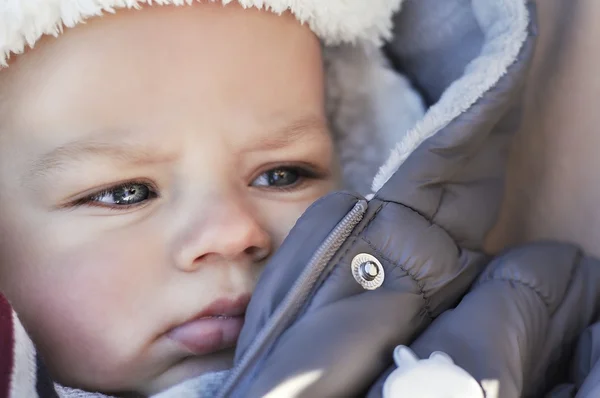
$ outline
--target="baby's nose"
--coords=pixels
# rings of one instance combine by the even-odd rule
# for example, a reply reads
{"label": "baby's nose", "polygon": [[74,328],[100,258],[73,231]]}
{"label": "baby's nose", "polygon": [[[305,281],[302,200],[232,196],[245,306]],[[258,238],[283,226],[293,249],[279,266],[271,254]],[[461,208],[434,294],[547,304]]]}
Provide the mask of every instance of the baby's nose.
{"label": "baby's nose", "polygon": [[245,264],[260,262],[269,256],[272,250],[272,239],[268,232],[261,224],[250,207],[244,204],[240,199],[221,200],[218,205],[203,214],[197,221],[190,220],[190,224],[182,237],[175,259],[176,266],[182,271],[191,272],[195,271],[204,263],[210,261],[216,261],[239,262]]}

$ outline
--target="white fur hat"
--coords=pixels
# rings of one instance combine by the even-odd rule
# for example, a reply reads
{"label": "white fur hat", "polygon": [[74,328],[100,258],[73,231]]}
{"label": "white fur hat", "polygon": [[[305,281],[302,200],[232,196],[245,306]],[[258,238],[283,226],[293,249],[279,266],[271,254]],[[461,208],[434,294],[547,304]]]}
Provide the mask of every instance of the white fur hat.
{"label": "white fur hat", "polygon": [[[198,0],[1,0],[0,5],[0,65],[6,66],[9,55],[23,53],[27,44],[31,47],[44,35],[59,35],[65,27],[72,27],[91,17],[113,12],[120,8],[138,8],[143,4],[172,5],[188,5]],[[399,8],[402,0],[237,0],[244,7],[254,7],[280,13],[291,11],[300,22],[307,23],[316,35],[327,45],[349,42],[368,41],[378,44],[390,35],[392,24],[391,17]],[[236,0],[204,0],[213,2],[221,1],[224,5]]]}

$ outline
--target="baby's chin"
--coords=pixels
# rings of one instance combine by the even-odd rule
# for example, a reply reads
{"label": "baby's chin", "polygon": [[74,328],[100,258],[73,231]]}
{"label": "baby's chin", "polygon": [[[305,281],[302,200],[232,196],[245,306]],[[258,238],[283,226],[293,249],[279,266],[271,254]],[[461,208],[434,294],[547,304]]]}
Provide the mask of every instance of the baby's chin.
{"label": "baby's chin", "polygon": [[171,368],[152,381],[138,388],[138,392],[146,396],[150,396],[166,390],[187,380],[211,373],[232,369],[235,350],[235,348],[232,348],[208,355],[189,357],[172,366]]}

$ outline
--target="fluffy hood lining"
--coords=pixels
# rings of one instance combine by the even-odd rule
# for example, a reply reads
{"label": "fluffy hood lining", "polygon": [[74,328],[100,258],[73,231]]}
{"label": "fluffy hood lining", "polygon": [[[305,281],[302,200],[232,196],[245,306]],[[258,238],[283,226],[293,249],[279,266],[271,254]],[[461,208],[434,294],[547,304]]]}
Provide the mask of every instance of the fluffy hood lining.
{"label": "fluffy hood lining", "polygon": [[[444,92],[438,102],[430,107],[423,118],[417,122],[415,126],[406,133],[398,131],[399,138],[387,161],[383,165],[374,179],[371,189],[375,192],[379,191],[410,155],[414,151],[426,140],[433,136],[461,114],[468,110],[486,92],[493,88],[507,72],[509,67],[516,61],[520,51],[527,38],[530,18],[526,0],[471,0],[471,6],[475,17],[483,32],[485,39],[481,53],[467,65],[462,76],[451,84]],[[417,36],[413,40],[420,40]]]}

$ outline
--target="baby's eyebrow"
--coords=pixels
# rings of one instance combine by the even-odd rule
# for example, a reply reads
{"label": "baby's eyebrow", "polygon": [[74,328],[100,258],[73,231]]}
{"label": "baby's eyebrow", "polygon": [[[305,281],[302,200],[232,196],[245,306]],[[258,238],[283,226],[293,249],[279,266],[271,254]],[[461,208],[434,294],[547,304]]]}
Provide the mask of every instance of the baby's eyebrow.
{"label": "baby's eyebrow", "polygon": [[55,169],[59,169],[68,163],[91,157],[102,157],[111,159],[133,165],[138,164],[148,164],[165,163],[173,160],[174,156],[164,156],[145,148],[125,142],[110,143],[97,141],[82,140],[80,141],[74,141],[58,147],[46,153],[34,161],[29,168],[24,178],[24,182],[33,178],[42,176]]}
{"label": "baby's eyebrow", "polygon": [[284,148],[297,142],[316,138],[316,135],[328,133],[328,126],[326,120],[322,117],[310,115],[305,117],[289,121],[281,127],[271,131],[268,135],[259,139],[248,147],[243,150],[247,152],[276,150]]}

